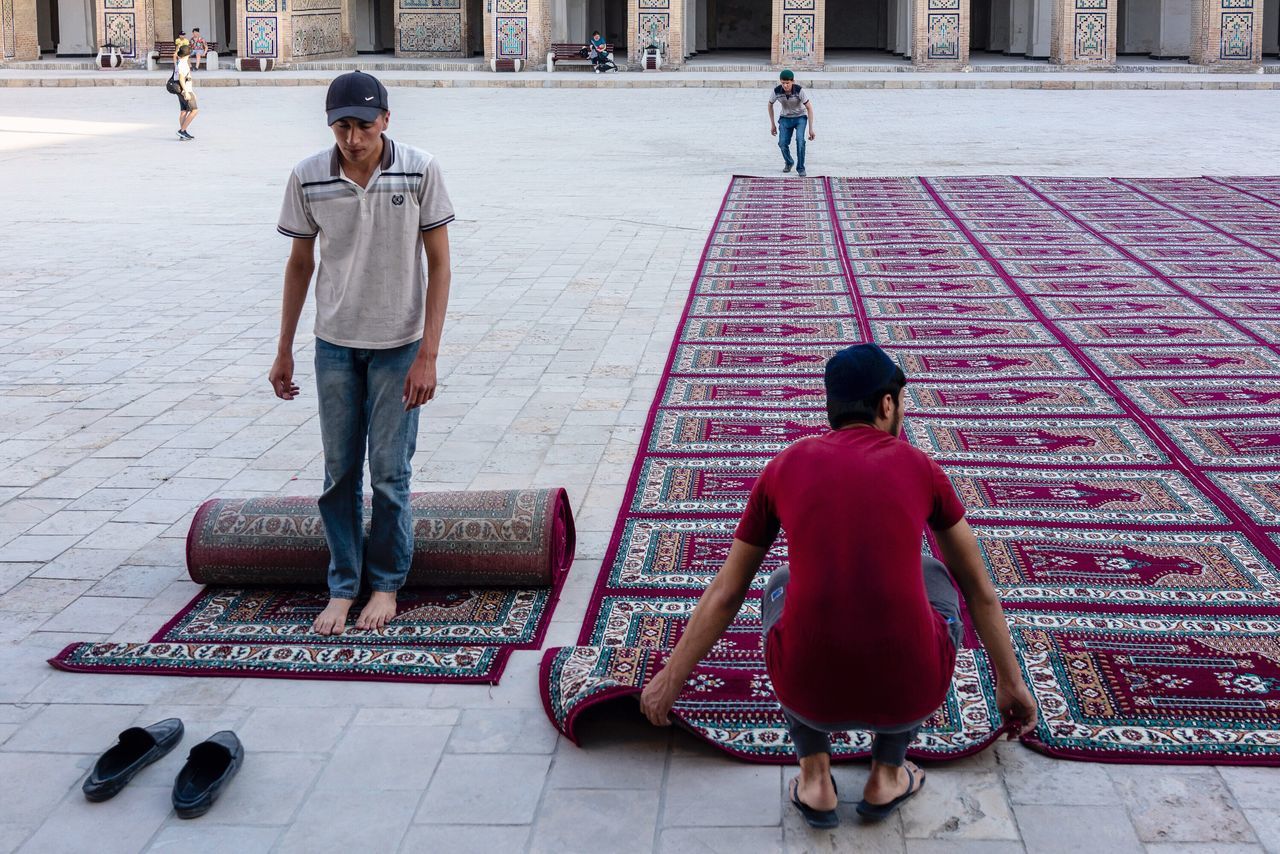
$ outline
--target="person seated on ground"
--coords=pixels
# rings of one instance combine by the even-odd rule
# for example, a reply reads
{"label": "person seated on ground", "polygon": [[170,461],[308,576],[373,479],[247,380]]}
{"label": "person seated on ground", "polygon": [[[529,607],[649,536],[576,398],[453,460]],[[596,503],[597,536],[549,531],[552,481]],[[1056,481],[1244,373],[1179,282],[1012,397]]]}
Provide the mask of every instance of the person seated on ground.
{"label": "person seated on ground", "polygon": [[[874,344],[859,344],[836,353],[825,369],[826,405],[831,432],[798,441],[769,462],[753,488],[726,561],[701,598],[671,657],[641,694],[642,710],[654,725],[669,724],[669,712],[693,670],[733,621],[779,529],[786,531],[790,563],[770,575],[762,601],[767,669],[800,762],[800,773],[789,785],[789,798],[813,827],[835,827],[837,795],[830,771],[830,733],[864,729],[873,732],[871,771],[856,811],[867,820],[883,820],[924,785],[925,774],[905,756],[920,727],[946,699],[963,630],[954,576],[997,676],[996,704],[1012,728],[1010,738],[1033,730],[1037,717],[1035,702],[1021,674],[1003,612],[961,504],[941,467],[900,437],[906,377],[888,355]],[[925,525],[933,530],[942,562],[920,554]]]}
{"label": "person seated on ground", "polygon": [[618,68],[613,62],[607,49],[607,44],[598,30],[593,32],[588,48],[589,56],[593,64],[595,73],[601,73]]}
{"label": "person seated on ground", "polygon": [[190,44],[192,51],[192,67],[194,71],[200,68],[202,60],[206,59],[208,52],[208,44],[202,35],[199,28],[193,28],[192,34],[190,40]]}

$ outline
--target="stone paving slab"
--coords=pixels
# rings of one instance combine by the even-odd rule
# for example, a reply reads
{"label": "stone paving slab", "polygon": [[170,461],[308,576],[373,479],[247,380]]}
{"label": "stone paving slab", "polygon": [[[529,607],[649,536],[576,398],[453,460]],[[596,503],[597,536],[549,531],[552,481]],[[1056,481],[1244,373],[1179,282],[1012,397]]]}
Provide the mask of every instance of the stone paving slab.
{"label": "stone paving slab", "polygon": [[[498,687],[93,675],[54,672],[44,661],[74,639],[146,639],[197,592],[184,575],[182,546],[190,511],[212,494],[315,494],[322,484],[307,314],[298,343],[300,401],[278,402],[267,388],[287,242],[273,232],[285,180],[294,161],[329,144],[319,87],[212,89],[203,94],[194,143],[175,143],[173,99],[159,89],[10,89],[0,101],[0,182],[9,211],[0,263],[0,853],[59,851],[733,851],[1013,852],[1086,842],[1092,850],[1280,851],[1275,769],[1119,767],[1049,760],[1011,743],[930,771],[930,785],[898,818],[872,829],[852,821],[863,766],[839,767],[844,827],[814,834],[782,800],[791,769],[741,765],[683,734],[647,725],[626,702],[582,722],[583,748],[567,743],[545,721],[535,679],[540,651],[517,651]],[[565,485],[580,521],[580,549],[546,643],[572,643],[582,622],[645,419],[709,227],[731,174],[774,174],[777,153],[762,114],[763,90],[691,89],[674,100],[664,92],[413,89],[392,83],[392,135],[439,155],[460,217],[451,227],[455,280],[441,361],[442,393],[424,412],[414,484],[418,489]],[[1280,138],[1268,92],[845,91],[817,94],[819,140],[808,148],[813,174],[1239,174],[1272,172]],[[188,722],[186,741],[109,804],[86,805],[78,788],[86,770],[121,728],[173,715]],[[242,774],[208,816],[179,822],[167,807],[168,788],[191,743],[227,726],[240,732],[249,753]]]}

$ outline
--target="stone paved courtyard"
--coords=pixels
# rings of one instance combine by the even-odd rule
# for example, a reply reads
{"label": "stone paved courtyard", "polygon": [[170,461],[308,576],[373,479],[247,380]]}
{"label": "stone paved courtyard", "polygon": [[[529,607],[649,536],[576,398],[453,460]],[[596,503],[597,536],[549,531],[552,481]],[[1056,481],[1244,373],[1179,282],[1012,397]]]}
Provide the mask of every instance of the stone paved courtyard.
{"label": "stone paved courtyard", "polygon": [[[679,732],[649,728],[627,704],[585,723],[584,750],[559,738],[541,712],[534,651],[515,653],[499,687],[83,675],[52,671],[44,660],[73,640],[145,640],[197,591],[183,568],[183,541],[193,509],[210,495],[315,494],[322,482],[308,335],[300,335],[300,401],[278,402],[264,380],[274,351],[286,240],[273,231],[285,179],[294,161],[327,144],[320,88],[211,89],[202,94],[195,143],[176,143],[173,99],[158,86],[147,89],[4,89],[0,101],[0,471],[0,852],[532,851],[1235,852],[1280,851],[1280,770],[1103,765],[1047,760],[1013,743],[929,772],[929,786],[900,816],[876,829],[858,827],[847,802],[842,829],[822,836],[806,829],[781,795],[790,769],[736,763]],[[578,514],[581,546],[546,645],[574,641],[625,486],[637,443],[703,243],[730,174],[770,174],[778,158],[763,117],[764,95],[740,90],[541,91],[392,89],[392,135],[440,156],[460,219],[451,227],[455,275],[437,399],[423,412],[415,488],[567,486]],[[818,142],[809,145],[810,174],[1243,174],[1275,172],[1280,136],[1270,92],[816,92]],[[107,804],[86,804],[78,788],[86,769],[122,728],[175,715],[187,721],[187,741]],[[188,823],[172,817],[168,788],[190,745],[217,729],[235,728],[248,750],[244,770],[208,816]],[[857,800],[863,767],[837,769],[842,796]]]}

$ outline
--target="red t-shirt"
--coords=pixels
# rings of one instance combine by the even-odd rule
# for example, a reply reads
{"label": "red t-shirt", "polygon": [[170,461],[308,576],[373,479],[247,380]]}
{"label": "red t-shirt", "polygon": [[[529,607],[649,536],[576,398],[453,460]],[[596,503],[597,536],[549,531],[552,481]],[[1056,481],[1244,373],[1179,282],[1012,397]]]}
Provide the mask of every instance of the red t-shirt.
{"label": "red t-shirt", "polygon": [[766,665],[779,701],[800,716],[821,723],[856,721],[870,725],[904,724],[927,717],[942,704],[951,681],[955,651],[944,620],[928,603],[921,567],[922,538],[925,526],[944,531],[963,519],[964,509],[943,471],[927,455],[904,441],[869,426],[856,426],[796,442],[769,463],[755,485],[734,537],[757,547],[770,547],[781,528],[786,530],[791,571],[783,613],[769,633]]}

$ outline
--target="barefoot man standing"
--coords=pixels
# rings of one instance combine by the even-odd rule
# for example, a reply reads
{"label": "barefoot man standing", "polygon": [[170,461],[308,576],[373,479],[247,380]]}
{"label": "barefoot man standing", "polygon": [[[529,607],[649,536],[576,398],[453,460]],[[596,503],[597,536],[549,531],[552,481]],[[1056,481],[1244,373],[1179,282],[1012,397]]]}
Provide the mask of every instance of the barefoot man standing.
{"label": "barefoot man standing", "polygon": [[[451,279],[447,224],[455,218],[437,161],[425,151],[392,142],[385,134],[390,118],[386,88],[372,75],[354,71],[335,78],[328,91],[325,111],[337,145],[300,162],[291,173],[277,229],[293,241],[286,267],[279,349],[269,377],[276,396],[291,401],[300,393],[294,381],[293,344],[312,274],[316,274],[315,368],[326,483],[318,504],[331,554],[328,576],[330,601],[312,627],[322,635],[342,634],[363,578],[372,594],[355,622],[358,629],[380,629],[396,616],[396,597],[410,567],[413,545],[410,486],[420,407],[436,395],[437,362]],[[372,518],[365,542],[362,486],[366,445],[372,490]]]}

